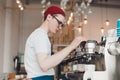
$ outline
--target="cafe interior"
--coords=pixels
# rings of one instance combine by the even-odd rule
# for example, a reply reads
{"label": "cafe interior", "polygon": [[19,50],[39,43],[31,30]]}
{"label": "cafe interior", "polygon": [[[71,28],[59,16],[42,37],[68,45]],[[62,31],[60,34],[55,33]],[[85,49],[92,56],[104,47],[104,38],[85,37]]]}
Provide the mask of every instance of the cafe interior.
{"label": "cafe interior", "polygon": [[52,34],[49,34],[49,38],[51,42],[52,46],[52,50],[54,54],[66,47],[70,44],[75,37],[81,36],[86,38],[86,41],[82,41],[78,47],[73,51],[58,65],[54,68],[55,72],[54,80],[120,80],[120,25],[120,0],[0,0],[0,80],[32,80],[27,78],[27,75],[24,64],[24,56],[25,46],[26,40],[31,33],[37,28],[38,28],[43,21],[43,14],[46,8],[50,6],[51,5],[56,5],[58,6],[65,11],[66,15],[66,25],[61,29],[53,36]]}

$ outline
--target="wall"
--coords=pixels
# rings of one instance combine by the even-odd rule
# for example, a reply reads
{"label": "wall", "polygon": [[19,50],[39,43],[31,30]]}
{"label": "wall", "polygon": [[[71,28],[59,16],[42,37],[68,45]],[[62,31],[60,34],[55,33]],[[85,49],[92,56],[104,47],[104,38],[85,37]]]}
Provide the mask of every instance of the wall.
{"label": "wall", "polygon": [[110,26],[106,26],[105,24],[106,16],[106,8],[103,8],[102,11],[103,11],[102,14],[102,19],[101,16],[101,8],[97,7],[92,7],[92,9],[93,13],[88,16],[88,24],[84,26],[83,31],[83,36],[84,36],[88,39],[94,39],[98,41],[102,40],[101,39],[102,33],[101,35],[100,28],[103,26],[105,28],[105,32],[104,35],[107,35],[107,32],[109,29],[116,28],[116,23],[119,18],[120,18],[120,13],[119,15],[120,11],[120,8],[108,8],[108,18],[110,21]]}
{"label": "wall", "polygon": [[[3,49],[4,37],[3,34],[4,36],[4,31],[5,19],[4,21],[5,15],[5,10],[3,8],[5,4],[5,0],[0,0],[0,62],[2,65],[3,61],[3,58],[4,54],[3,53]],[[3,67],[1,64],[0,69],[0,73],[1,72],[3,71]]]}
{"label": "wall", "polygon": [[0,56],[0,65],[1,63],[0,69],[0,73],[7,72],[13,72],[14,70],[13,63],[14,65],[13,59],[15,55],[17,55],[18,50],[19,32],[19,22],[18,24],[19,20],[19,11],[14,8],[13,9],[14,1],[12,0],[4,0],[0,1],[2,2],[0,5],[1,6],[0,9],[0,53],[1,51]]}
{"label": "wall", "polygon": [[20,20],[21,24],[20,22],[20,38],[19,49],[19,53],[24,53],[25,45],[26,40],[29,35],[34,29],[39,27],[43,19],[41,14],[40,9],[34,9],[36,10],[32,9],[25,9],[24,11],[20,13],[21,22]]}

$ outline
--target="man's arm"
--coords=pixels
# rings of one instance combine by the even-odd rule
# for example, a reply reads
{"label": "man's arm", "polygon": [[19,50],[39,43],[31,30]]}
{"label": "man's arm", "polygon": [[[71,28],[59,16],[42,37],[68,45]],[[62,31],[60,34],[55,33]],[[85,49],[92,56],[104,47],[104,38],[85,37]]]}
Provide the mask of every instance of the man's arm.
{"label": "man's arm", "polygon": [[74,39],[70,45],[62,50],[51,56],[50,57],[47,53],[45,54],[40,54],[42,53],[38,54],[37,53],[37,58],[39,63],[42,70],[45,71],[49,70],[49,69],[54,67],[60,63],[67,55],[79,45],[82,39],[81,37],[78,37]]}

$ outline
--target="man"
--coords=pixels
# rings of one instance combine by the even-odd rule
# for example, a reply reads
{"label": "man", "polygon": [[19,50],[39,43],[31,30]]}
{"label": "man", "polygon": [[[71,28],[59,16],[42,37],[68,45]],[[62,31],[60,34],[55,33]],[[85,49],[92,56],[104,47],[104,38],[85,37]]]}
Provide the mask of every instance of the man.
{"label": "man", "polygon": [[44,13],[44,21],[39,28],[38,28],[34,31],[32,33],[28,38],[26,42],[25,53],[24,60],[25,64],[25,68],[27,73],[28,78],[31,78],[33,80],[54,80],[54,72],[53,68],[61,62],[67,55],[79,45],[81,41],[81,37],[79,37],[75,38],[69,46],[58,52],[53,55],[51,55],[51,44],[48,37],[48,33],[52,33],[55,34],[60,28],[64,26],[65,20],[65,13],[62,9],[57,6],[51,6],[47,8]]}

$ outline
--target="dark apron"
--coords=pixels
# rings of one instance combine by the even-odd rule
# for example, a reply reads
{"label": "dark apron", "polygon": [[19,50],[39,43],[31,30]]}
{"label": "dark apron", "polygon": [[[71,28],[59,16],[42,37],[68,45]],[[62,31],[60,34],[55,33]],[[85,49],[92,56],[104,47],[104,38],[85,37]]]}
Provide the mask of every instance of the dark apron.
{"label": "dark apron", "polygon": [[40,76],[38,77],[32,78],[32,80],[54,80],[54,76]]}

